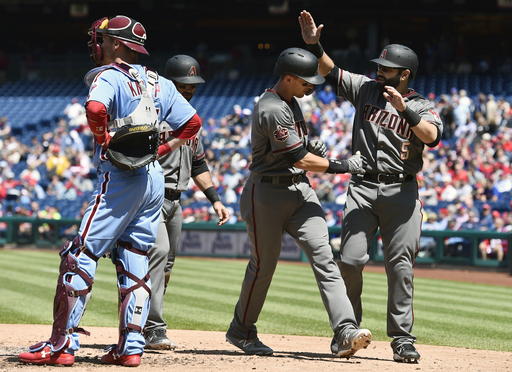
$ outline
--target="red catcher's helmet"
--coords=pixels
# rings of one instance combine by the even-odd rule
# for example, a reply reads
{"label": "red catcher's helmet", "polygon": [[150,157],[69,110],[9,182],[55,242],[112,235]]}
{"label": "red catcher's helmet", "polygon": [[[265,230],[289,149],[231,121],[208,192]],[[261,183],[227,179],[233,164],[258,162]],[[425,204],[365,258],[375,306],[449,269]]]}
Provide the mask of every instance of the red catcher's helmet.
{"label": "red catcher's helmet", "polygon": [[103,58],[100,44],[98,41],[98,36],[105,35],[109,36],[118,40],[131,49],[139,53],[149,54],[144,47],[144,44],[147,38],[145,29],[142,24],[128,17],[119,15],[110,19],[105,17],[94,22],[88,32],[91,36],[91,40],[88,43],[90,55],[94,63],[98,66],[100,66]]}

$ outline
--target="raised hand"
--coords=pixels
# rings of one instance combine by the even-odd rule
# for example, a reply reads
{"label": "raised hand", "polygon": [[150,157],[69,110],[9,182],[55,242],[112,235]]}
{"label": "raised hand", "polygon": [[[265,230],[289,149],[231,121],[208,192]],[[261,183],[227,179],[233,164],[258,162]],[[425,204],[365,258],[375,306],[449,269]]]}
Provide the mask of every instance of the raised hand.
{"label": "raised hand", "polygon": [[325,25],[322,24],[317,27],[310,13],[304,10],[303,10],[298,18],[301,29],[302,37],[306,44],[315,44],[319,42],[321,31]]}

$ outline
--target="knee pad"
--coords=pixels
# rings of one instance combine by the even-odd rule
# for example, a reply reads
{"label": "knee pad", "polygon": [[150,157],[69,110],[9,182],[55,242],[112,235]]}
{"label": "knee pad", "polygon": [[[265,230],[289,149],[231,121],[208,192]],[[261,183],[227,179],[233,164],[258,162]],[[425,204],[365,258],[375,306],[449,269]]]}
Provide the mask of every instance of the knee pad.
{"label": "knee pad", "polygon": [[[59,270],[59,274],[54,303],[53,315],[54,319],[50,341],[52,350],[56,351],[66,347],[69,335],[75,332],[89,335],[90,333],[78,327],[86,307],[91,297],[91,292],[93,281],[85,271],[80,266],[78,257],[85,249],[80,243],[80,237],[78,236],[72,241],[67,241],[61,248],[59,252],[61,259]],[[70,322],[71,315],[77,307],[79,308],[80,314],[76,314]],[[78,275],[81,279],[73,280]],[[93,255],[87,254],[88,258]]]}
{"label": "knee pad", "polygon": [[146,251],[141,251],[131,247],[130,243],[119,242],[116,251],[112,256],[115,262],[118,279],[119,300],[118,305],[120,336],[117,348],[119,355],[123,355],[126,350],[126,341],[128,333],[133,332],[142,333],[144,327],[148,316],[151,291],[150,277],[148,271],[148,256]]}

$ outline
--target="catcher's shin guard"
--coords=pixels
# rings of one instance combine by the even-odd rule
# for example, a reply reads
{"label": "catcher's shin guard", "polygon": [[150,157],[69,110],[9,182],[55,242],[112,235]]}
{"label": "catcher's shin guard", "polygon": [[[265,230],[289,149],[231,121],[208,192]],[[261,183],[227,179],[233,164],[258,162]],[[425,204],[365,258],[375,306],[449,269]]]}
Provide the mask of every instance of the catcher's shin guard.
{"label": "catcher's shin guard", "polygon": [[[76,332],[88,335],[90,334],[82,328],[78,327],[91,296],[91,292],[93,281],[89,275],[94,275],[97,258],[88,251],[85,247],[80,245],[80,237],[78,236],[72,241],[68,241],[61,247],[60,252],[61,260],[54,304],[53,314],[54,320],[49,345],[53,352],[60,350],[70,344],[69,339],[71,334]],[[37,351],[43,348],[49,342],[42,342],[30,347],[30,351]],[[85,255],[79,259],[80,254]],[[90,274],[87,273],[84,269],[88,270]]]}
{"label": "catcher's shin guard", "polygon": [[[119,342],[117,346],[117,354],[124,355],[130,346],[129,343],[135,338],[140,338],[141,344],[137,344],[143,349],[144,346],[142,332],[148,316],[150,302],[149,301],[151,293],[151,284],[148,269],[148,252],[139,250],[132,247],[128,242],[118,242],[117,250],[113,250],[112,259],[115,263],[118,277],[119,301]],[[137,349],[137,345],[130,345]],[[132,349],[129,354],[133,353]]]}

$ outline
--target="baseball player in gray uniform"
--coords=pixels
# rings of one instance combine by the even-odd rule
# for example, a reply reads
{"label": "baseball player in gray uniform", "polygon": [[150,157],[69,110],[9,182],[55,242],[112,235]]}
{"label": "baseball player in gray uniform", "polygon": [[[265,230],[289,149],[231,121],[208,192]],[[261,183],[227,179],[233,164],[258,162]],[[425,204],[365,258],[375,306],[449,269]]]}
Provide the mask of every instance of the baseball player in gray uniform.
{"label": "baseball player in gray uniform", "polygon": [[319,42],[322,25],[317,28],[310,13],[303,11],[299,17],[303,38],[311,52],[319,59],[319,71],[336,90],[338,94],[352,103],[356,110],[353,127],[352,151],[358,151],[368,159],[366,174],[352,177],[348,189],[342,225],[342,241],[338,262],[358,324],[362,318],[361,294],[362,290],[362,272],[368,259],[368,248],[379,227],[383,244],[385,265],[388,281],[387,335],[393,339],[391,343],[395,361],[417,363],[421,356],[413,345],[417,338],[412,334],[413,322],[413,267],[419,248],[422,219],[421,203],[419,199],[416,175],[423,167],[422,155],[425,145],[432,148],[438,144],[442,131],[442,121],[430,102],[408,87],[408,81],[417,75],[418,59],[414,51],[403,45],[394,44],[384,47],[379,58],[371,60],[378,65],[376,80],[339,69],[323,50]]}
{"label": "baseball player in gray uniform", "polygon": [[[188,141],[182,146],[159,159],[165,178],[165,197],[155,243],[149,251],[149,272],[152,284],[152,295],[150,301],[150,310],[145,329],[146,348],[155,349],[176,349],[176,344],[168,339],[166,334],[167,324],[163,318],[163,301],[166,289],[175,260],[180,235],[182,227],[182,210],[180,197],[182,192],[187,191],[191,176],[196,185],[206,196],[212,204],[215,212],[219,218],[218,225],[222,225],[228,221],[230,217],[229,213],[220,200],[213,183],[207,164],[199,131],[195,139]],[[164,76],[174,82],[177,89],[186,100],[190,101],[194,95],[197,85],[206,81],[200,76],[200,68],[198,62],[192,57],[185,55],[172,56],[166,63]],[[160,132],[162,142],[172,134],[172,129],[165,121]]]}
{"label": "baseball player in gray uniform", "polygon": [[315,84],[322,84],[325,80],[318,72],[318,60],[309,52],[300,48],[289,48],[282,52],[277,61],[274,72],[280,78],[274,86],[263,93],[254,108],[251,134],[252,156],[251,171],[242,193],[240,203],[240,212],[246,223],[251,249],[251,254],[242,285],[240,296],[234,312],[234,317],[226,334],[226,340],[249,354],[262,355],[271,355],[273,350],[258,340],[256,322],[262,308],[280,255],[282,236],[285,231],[292,236],[307,256],[314,273],[334,334],[332,351],[339,356],[349,358],[357,351],[368,346],[371,340],[371,332],[366,329],[359,329],[351,304],[346,294],[346,288],[328,242],[328,230],[323,209],[306,175],[306,171],[336,173],[364,173],[365,159],[360,155],[355,155],[346,160],[325,160],[326,148],[322,140],[308,140],[308,132],[298,99],[311,94]]}

